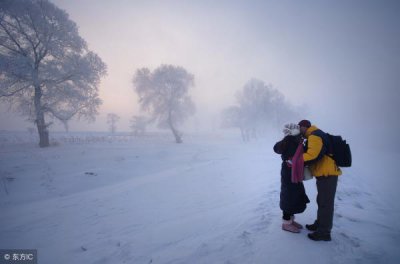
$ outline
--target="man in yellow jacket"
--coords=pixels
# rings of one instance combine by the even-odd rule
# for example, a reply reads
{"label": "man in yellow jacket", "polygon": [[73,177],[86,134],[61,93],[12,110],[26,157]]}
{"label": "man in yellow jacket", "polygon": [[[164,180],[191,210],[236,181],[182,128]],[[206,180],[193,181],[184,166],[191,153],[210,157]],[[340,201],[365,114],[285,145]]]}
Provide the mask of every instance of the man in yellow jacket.
{"label": "man in yellow jacket", "polygon": [[315,175],[318,194],[317,195],[317,202],[318,206],[317,219],[314,224],[306,225],[307,230],[315,231],[307,235],[309,238],[316,241],[331,241],[331,231],[333,223],[334,205],[334,201],[338,179],[338,176],[342,174],[340,169],[332,158],[329,153],[329,140],[326,134],[315,126],[308,120],[303,120],[299,122],[301,134],[307,139],[307,149],[303,155],[305,165],[309,165],[310,171],[314,177]]}

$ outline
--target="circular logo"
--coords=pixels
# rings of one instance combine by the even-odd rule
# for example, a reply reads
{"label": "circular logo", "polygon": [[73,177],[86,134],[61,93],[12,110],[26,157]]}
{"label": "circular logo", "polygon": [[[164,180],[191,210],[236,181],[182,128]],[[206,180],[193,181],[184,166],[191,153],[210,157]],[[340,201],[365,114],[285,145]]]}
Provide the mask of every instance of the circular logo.
{"label": "circular logo", "polygon": [[9,254],[5,254],[4,257],[5,260],[10,260],[10,255]]}

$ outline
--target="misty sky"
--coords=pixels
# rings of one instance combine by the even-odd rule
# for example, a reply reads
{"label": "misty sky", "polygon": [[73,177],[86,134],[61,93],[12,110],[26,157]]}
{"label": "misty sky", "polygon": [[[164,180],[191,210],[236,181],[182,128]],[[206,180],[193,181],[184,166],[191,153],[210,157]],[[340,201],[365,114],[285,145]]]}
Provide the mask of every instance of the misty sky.
{"label": "misty sky", "polygon": [[[202,126],[207,126],[206,121],[214,120],[217,112],[234,103],[236,92],[251,78],[257,78],[269,83],[282,92],[293,105],[308,104],[308,113],[303,115],[322,128],[345,134],[347,130],[359,132],[361,127],[365,133],[382,133],[381,127],[387,128],[385,135],[393,137],[400,127],[398,123],[400,89],[400,1],[191,1],[53,0],[57,6],[67,11],[71,19],[77,23],[80,35],[88,42],[89,49],[97,53],[108,66],[108,75],[101,81],[100,94],[103,102],[96,123],[72,122],[69,130],[106,130],[106,113],[113,112],[121,116],[118,130],[128,130],[130,116],[140,114],[131,80],[136,68],[145,67],[153,69],[162,64],[172,64],[182,66],[195,75],[195,86],[191,93],[197,105],[197,115],[191,122],[197,121]],[[21,118],[6,112],[3,104],[0,116],[1,129],[13,130],[18,129],[24,130],[31,125]],[[62,130],[62,125],[52,128]]]}

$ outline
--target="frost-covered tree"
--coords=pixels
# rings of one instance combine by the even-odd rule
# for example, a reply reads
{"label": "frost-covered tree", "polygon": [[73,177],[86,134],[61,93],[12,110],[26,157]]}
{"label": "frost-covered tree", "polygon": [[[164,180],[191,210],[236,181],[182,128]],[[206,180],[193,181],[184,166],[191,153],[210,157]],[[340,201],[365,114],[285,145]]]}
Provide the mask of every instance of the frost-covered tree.
{"label": "frost-covered tree", "polygon": [[177,126],[183,122],[188,117],[194,114],[195,110],[195,106],[188,94],[189,89],[194,85],[194,76],[186,71],[183,67],[168,65],[162,65],[152,72],[147,68],[138,69],[135,74],[133,80],[134,88],[139,97],[139,102],[142,110],[149,112],[152,120],[157,122],[160,128],[169,128],[172,132],[177,143],[182,143],[182,134],[177,130]]}
{"label": "frost-covered tree", "polygon": [[137,136],[143,135],[145,134],[147,125],[149,121],[147,120],[149,119],[144,116],[133,116],[131,120],[130,121],[131,124],[130,127],[131,128],[134,135]]}
{"label": "frost-covered tree", "polygon": [[276,127],[282,125],[283,122],[293,119],[297,117],[296,113],[292,110],[293,108],[285,99],[284,95],[270,85],[266,85],[262,80],[252,79],[246,83],[242,90],[239,91],[236,95],[237,105],[226,109],[223,112],[223,121],[225,127],[238,127],[241,131],[244,141],[248,140],[250,136],[256,137],[258,131],[264,131],[270,127]]}
{"label": "frost-covered tree", "polygon": [[249,141],[250,137],[250,127],[247,120],[243,110],[238,106],[232,106],[227,108],[222,111],[222,127],[225,128],[239,128],[240,130],[243,141]]}
{"label": "frost-covered tree", "polygon": [[74,116],[82,117],[90,121],[94,119],[101,101],[98,95],[98,87],[100,79],[106,72],[106,66],[96,54],[88,50],[86,42],[79,36],[76,24],[70,20],[68,14],[47,0],[1,0],[0,5],[0,99],[9,102],[15,110],[28,117],[29,120],[35,123],[39,134],[39,147],[49,146],[49,137],[48,128],[51,123],[46,123],[47,118],[60,120],[64,124]]}
{"label": "frost-covered tree", "polygon": [[107,116],[107,123],[109,126],[110,131],[113,135],[116,131],[116,124],[120,119],[120,118],[117,114],[113,113],[109,113]]}

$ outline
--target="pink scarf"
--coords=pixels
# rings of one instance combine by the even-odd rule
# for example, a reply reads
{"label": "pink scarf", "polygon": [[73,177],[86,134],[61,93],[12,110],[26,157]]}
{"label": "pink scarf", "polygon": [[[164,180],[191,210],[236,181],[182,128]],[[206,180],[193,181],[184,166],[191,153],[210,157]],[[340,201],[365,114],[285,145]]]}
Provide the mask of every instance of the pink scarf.
{"label": "pink scarf", "polygon": [[304,164],[303,153],[304,153],[303,149],[303,145],[304,144],[300,143],[297,148],[295,153],[292,159],[292,170],[291,179],[292,183],[298,183],[303,181],[304,177]]}

